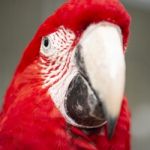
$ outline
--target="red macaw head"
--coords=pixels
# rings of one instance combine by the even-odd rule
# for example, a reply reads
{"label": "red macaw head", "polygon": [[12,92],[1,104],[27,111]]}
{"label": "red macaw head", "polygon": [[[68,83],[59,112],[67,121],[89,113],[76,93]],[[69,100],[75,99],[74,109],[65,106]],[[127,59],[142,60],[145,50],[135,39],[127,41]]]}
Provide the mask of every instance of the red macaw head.
{"label": "red macaw head", "polygon": [[37,85],[48,94],[55,105],[67,122],[72,125],[83,128],[95,128],[103,125],[108,121],[108,130],[109,136],[111,136],[118,116],[120,112],[120,109],[124,92],[125,74],[125,67],[124,52],[126,48],[129,30],[130,18],[123,6],[118,0],[71,0],[63,5],[41,25],[35,36],[25,51],[14,77],[12,84],[20,86],[17,88],[22,88],[23,84],[20,83],[27,82],[32,85],[31,86],[33,90]]}

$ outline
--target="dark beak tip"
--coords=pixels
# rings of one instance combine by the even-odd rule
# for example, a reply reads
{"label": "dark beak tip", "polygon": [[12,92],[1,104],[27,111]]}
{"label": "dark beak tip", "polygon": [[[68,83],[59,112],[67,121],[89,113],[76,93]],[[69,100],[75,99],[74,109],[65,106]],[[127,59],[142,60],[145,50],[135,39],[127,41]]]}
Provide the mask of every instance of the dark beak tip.
{"label": "dark beak tip", "polygon": [[111,140],[114,134],[117,120],[116,118],[111,118],[110,116],[108,120],[107,118],[107,135],[109,140]]}

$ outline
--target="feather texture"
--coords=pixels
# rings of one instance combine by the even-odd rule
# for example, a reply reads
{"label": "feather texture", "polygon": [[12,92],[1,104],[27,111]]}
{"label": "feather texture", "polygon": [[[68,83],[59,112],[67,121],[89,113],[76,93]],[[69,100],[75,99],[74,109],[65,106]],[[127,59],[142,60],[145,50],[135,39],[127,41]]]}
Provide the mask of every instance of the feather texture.
{"label": "feather texture", "polygon": [[71,150],[130,150],[130,115],[126,98],[124,98],[120,115],[117,125],[115,133],[111,141],[107,139],[106,127],[92,131],[85,131],[75,127],[69,126],[54,105],[48,93],[48,88],[42,88],[42,81],[40,73],[41,68],[37,65],[39,61],[39,51],[42,37],[57,30],[58,27],[62,25],[70,29],[75,33],[77,38],[76,43],[83,32],[90,24],[102,21],[108,21],[118,25],[122,29],[124,49],[126,49],[127,41],[129,33],[130,18],[124,7],[122,5],[118,0],[71,0],[63,5],[41,25],[34,37],[24,52],[21,60],[17,68],[12,81],[6,93],[3,109],[0,115],[0,150]]}

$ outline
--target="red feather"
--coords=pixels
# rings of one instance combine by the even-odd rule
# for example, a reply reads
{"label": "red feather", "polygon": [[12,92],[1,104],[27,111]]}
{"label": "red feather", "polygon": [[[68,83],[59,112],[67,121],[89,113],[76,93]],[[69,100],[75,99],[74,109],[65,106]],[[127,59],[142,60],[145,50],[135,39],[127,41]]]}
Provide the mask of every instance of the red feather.
{"label": "red feather", "polygon": [[126,98],[123,102],[120,116],[117,125],[115,133],[112,139],[108,140],[105,127],[101,129],[97,129],[96,131],[90,131],[87,133],[80,129],[75,127],[69,126],[65,121],[53,103],[46,89],[41,89],[42,81],[40,74],[40,69],[37,65],[39,58],[39,51],[42,37],[56,30],[61,25],[62,25],[73,30],[79,39],[83,32],[88,26],[89,24],[99,22],[104,20],[119,25],[122,31],[123,36],[124,48],[126,48],[129,31],[130,17],[122,5],[118,0],[71,0],[62,6],[40,26],[35,36],[24,52],[23,56],[14,76],[9,88],[6,94],[4,106],[0,118],[0,150],[58,150],[56,149],[65,150],[130,150],[130,115]]}

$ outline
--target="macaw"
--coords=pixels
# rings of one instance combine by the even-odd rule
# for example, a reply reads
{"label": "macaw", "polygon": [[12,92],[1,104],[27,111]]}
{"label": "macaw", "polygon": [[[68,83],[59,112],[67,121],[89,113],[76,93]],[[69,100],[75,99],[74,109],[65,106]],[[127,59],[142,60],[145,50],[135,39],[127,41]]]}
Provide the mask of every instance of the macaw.
{"label": "macaw", "polygon": [[125,74],[125,61],[124,54],[127,46],[130,22],[130,17],[123,5],[117,0],[70,0],[65,3],[49,17],[46,20],[39,28],[32,40],[25,50],[8,89],[5,96],[5,100],[0,115],[0,150],[130,150],[130,113],[127,100],[124,96]]}

